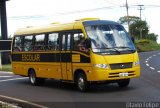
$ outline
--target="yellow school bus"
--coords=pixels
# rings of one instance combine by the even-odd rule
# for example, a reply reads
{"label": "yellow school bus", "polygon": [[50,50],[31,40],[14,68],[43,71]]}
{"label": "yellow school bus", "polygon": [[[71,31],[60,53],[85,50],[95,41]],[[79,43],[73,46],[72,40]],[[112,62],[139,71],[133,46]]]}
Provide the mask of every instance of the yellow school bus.
{"label": "yellow school bus", "polygon": [[88,86],[93,83],[108,83],[113,82],[117,83],[121,87],[127,87],[129,84],[131,78],[140,77],[140,64],[138,55],[135,47],[129,35],[125,30],[123,26],[118,23],[111,21],[105,20],[101,20],[97,18],[83,18],[85,19],[76,20],[72,23],[62,24],[54,23],[46,26],[36,27],[29,27],[21,29],[15,32],[13,39],[12,46],[12,67],[14,74],[28,77],[32,85],[40,85],[44,83],[45,79],[53,79],[71,82],[75,83],[77,87],[80,91],[86,91]]}

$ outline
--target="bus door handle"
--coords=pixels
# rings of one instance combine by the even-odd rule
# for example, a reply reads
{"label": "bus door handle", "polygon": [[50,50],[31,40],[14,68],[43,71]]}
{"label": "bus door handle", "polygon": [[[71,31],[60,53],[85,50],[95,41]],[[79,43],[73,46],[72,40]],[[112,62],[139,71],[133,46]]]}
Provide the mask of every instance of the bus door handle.
{"label": "bus door handle", "polygon": [[62,69],[57,69],[58,72],[62,71],[60,70]]}
{"label": "bus door handle", "polygon": [[70,72],[71,70],[72,69],[67,69],[67,72]]}

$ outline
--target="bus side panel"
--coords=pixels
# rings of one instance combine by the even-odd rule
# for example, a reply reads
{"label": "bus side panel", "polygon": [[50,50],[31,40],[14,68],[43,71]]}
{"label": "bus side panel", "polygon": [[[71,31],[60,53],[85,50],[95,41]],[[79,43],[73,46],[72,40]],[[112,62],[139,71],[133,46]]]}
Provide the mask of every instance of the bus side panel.
{"label": "bus side panel", "polygon": [[12,65],[12,70],[14,73],[15,74],[24,76],[28,76],[28,71],[29,69],[33,69],[36,73],[37,77],[46,78],[51,78],[60,79],[62,78],[61,73],[61,67],[60,63],[55,63],[51,64],[41,63],[42,64],[36,63],[17,63],[13,62]]}
{"label": "bus side panel", "polygon": [[73,80],[72,66],[72,64],[70,63],[66,63],[62,62],[61,64],[62,74],[62,79],[65,80]]}
{"label": "bus side panel", "polygon": [[60,63],[51,63],[53,64],[49,63],[46,63],[36,64],[37,63],[31,65],[33,66],[36,73],[37,77],[46,78],[50,78],[61,79],[61,74]]}
{"label": "bus side panel", "polygon": [[73,80],[72,65],[71,63],[67,63],[67,74],[68,80]]}
{"label": "bus side panel", "polygon": [[90,63],[74,63],[72,64],[73,68],[73,73],[74,71],[73,75],[76,71],[77,70],[83,70],[81,71],[85,72],[85,74],[87,78],[87,81],[89,79],[93,79],[93,75],[89,73],[93,72],[92,71],[92,67]]}
{"label": "bus side panel", "polygon": [[62,74],[62,78],[63,80],[67,80],[67,67],[66,63],[62,62],[61,64]]}
{"label": "bus side panel", "polygon": [[28,70],[27,66],[21,63],[13,62],[12,63],[12,70],[14,74],[25,76],[28,76]]}

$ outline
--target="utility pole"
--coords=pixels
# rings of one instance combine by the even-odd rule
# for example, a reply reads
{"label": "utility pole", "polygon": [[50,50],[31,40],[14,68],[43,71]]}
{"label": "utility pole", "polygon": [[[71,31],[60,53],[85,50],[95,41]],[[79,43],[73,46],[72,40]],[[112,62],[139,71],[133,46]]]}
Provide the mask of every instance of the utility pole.
{"label": "utility pole", "polygon": [[140,19],[141,21],[141,16],[142,10],[143,10],[145,9],[141,7],[144,7],[144,5],[136,5],[139,6],[138,10],[140,10]]}
{"label": "utility pole", "polygon": [[[7,40],[8,38],[7,25],[7,21],[6,6],[6,1],[9,1],[7,0],[0,0],[0,37],[1,35],[0,40]],[[6,64],[8,62],[7,58],[8,60],[9,53],[7,52],[0,52],[1,53],[0,56],[0,60],[1,58],[0,62],[3,62],[1,63],[0,64],[1,65],[2,64]],[[5,47],[7,46],[2,46]],[[0,67],[1,69],[1,66]]]}
{"label": "utility pole", "polygon": [[6,1],[9,1],[7,0],[0,0],[0,21],[1,33],[1,37],[2,35],[1,39],[4,40],[6,40],[8,38],[7,27],[7,22],[6,9]]}
{"label": "utility pole", "polygon": [[124,6],[120,6],[123,7],[125,7],[126,8],[127,16],[126,15],[127,19],[128,32],[130,34],[129,30],[130,32],[129,19],[129,10],[128,1],[126,0],[126,2]]}
{"label": "utility pole", "polygon": [[128,9],[129,9],[128,5],[128,1],[126,0],[126,5],[125,5],[127,13],[127,19],[128,31],[129,35],[130,34],[130,30],[129,21],[129,13]]}

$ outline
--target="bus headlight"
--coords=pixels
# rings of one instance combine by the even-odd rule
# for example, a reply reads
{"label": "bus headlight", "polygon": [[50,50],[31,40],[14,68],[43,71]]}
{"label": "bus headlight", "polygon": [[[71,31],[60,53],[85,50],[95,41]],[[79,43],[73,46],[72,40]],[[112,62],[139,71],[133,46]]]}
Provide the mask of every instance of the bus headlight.
{"label": "bus headlight", "polygon": [[134,61],[134,66],[137,66],[141,64],[139,63],[141,62],[137,61],[135,63]]}
{"label": "bus headlight", "polygon": [[94,67],[101,68],[108,69],[108,65],[106,64],[94,64]]}

